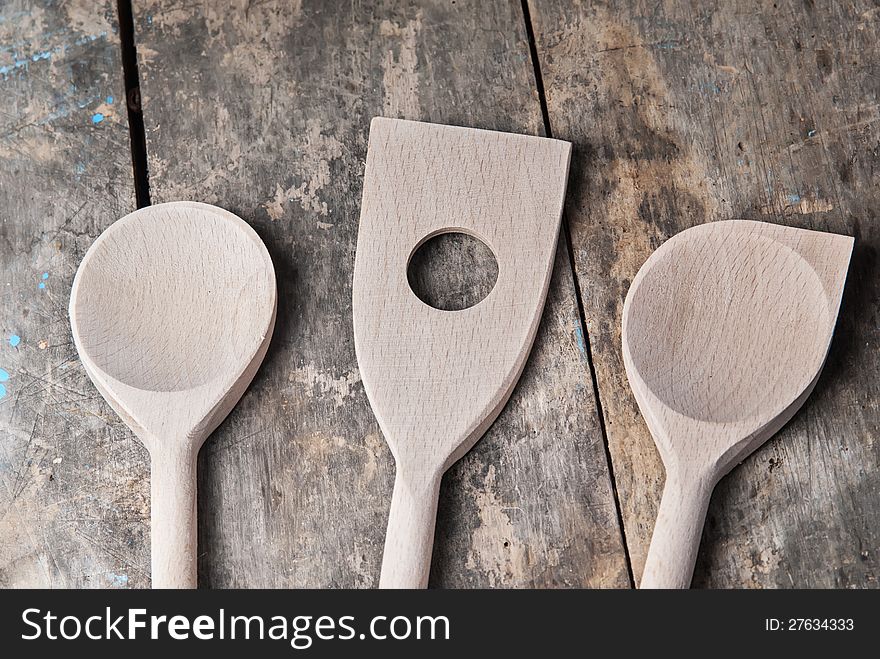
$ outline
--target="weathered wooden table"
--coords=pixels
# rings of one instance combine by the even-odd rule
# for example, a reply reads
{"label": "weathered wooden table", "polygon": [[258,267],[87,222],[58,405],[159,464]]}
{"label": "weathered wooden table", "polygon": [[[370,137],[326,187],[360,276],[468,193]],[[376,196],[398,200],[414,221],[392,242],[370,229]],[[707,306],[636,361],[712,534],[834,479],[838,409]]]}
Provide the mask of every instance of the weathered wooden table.
{"label": "weathered wooden table", "polygon": [[8,0],[0,12],[0,586],[145,587],[149,585],[148,454],[94,390],[76,357],[65,312],[72,278],[84,251],[108,224],[141,204],[192,198],[226,207],[251,222],[268,246],[278,269],[280,304],[277,330],[268,357],[249,392],[205,447],[199,463],[200,583],[212,587],[371,587],[377,582],[394,466],[359,382],[351,330],[351,280],[369,120],[380,115],[554,136],[575,143],[565,222],[548,303],[532,356],[511,400],[484,440],[448,473],[444,483],[431,583],[439,587],[630,587],[641,573],[663,481],[663,469],[627,385],[620,355],[620,312],[629,281],[652,250],[681,229],[715,219],[747,218],[855,235],[856,247],[838,327],[823,377],[805,406],[783,431],[722,482],[713,498],[693,585],[717,587],[876,587],[880,544],[880,336],[877,251],[880,246],[880,77],[880,10],[868,2],[660,2],[576,3],[560,0],[361,2],[137,2],[68,2]]}

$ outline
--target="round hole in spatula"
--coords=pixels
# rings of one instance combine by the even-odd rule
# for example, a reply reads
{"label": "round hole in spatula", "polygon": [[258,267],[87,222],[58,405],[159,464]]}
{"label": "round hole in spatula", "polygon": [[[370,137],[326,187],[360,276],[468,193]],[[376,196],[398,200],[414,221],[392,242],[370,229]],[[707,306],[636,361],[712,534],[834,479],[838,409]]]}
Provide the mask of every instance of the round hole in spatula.
{"label": "round hole in spatula", "polygon": [[498,263],[491,249],[483,242],[472,235],[450,230],[430,237],[417,247],[410,259],[407,270],[408,282],[413,293],[423,302],[436,309],[446,311],[460,311],[474,306],[487,297],[494,287],[498,276]]}

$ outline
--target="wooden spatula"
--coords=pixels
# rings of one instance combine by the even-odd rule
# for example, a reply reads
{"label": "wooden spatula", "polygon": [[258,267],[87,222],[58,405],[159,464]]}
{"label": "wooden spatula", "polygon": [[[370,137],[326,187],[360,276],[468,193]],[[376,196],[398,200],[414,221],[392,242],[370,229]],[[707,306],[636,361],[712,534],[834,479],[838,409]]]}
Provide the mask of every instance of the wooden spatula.
{"label": "wooden spatula", "polygon": [[[427,586],[440,482],[444,472],[473,446],[500,413],[520,375],[537,331],[552,271],[570,155],[570,144],[555,140],[472,129],[377,118],[371,124],[353,287],[355,346],[366,393],[397,464],[380,581],[382,588],[414,588]],[[479,238],[491,248],[499,265],[497,282],[487,297],[475,306],[459,311],[441,311],[421,302],[408,286],[407,265],[415,250],[430,237],[449,231],[464,232]]]}
{"label": "wooden spatula", "polygon": [[774,434],[791,418],[815,386],[831,342],[853,244],[851,237],[748,221],[720,221],[688,229],[668,240],[644,264],[632,282],[624,304],[622,335],[624,365],[633,391],[666,468],[665,487],[641,583],[641,588],[687,588],[690,584],[710,496],[718,480]]}
{"label": "wooden spatula", "polygon": [[196,588],[196,458],[201,445],[235,405],[254,376],[266,352],[274,326],[276,309],[276,285],[273,264],[263,243],[251,227],[229,211],[197,202],[174,202],[137,210],[112,224],[88,250],[76,274],[70,300],[70,316],[75,343],[86,371],[106,400],[147,447],[151,456],[152,537],[152,579],[154,588]]}

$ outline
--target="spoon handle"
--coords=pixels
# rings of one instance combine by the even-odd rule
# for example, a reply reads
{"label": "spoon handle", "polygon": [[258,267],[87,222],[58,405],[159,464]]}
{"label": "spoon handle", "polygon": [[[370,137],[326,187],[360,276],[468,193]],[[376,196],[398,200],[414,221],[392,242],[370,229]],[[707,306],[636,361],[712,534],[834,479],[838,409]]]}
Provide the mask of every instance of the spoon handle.
{"label": "spoon handle", "polygon": [[688,589],[691,583],[706,515],[714,483],[706,478],[678,475],[668,470],[666,481],[640,585],[640,589]]}
{"label": "spoon handle", "polygon": [[414,589],[427,587],[432,553],[441,474],[426,477],[410,477],[398,463],[387,528],[379,586],[383,589]]}
{"label": "spoon handle", "polygon": [[197,558],[196,457],[194,453],[181,450],[157,451],[151,458],[151,546],[152,588],[157,589],[193,589],[197,587]]}

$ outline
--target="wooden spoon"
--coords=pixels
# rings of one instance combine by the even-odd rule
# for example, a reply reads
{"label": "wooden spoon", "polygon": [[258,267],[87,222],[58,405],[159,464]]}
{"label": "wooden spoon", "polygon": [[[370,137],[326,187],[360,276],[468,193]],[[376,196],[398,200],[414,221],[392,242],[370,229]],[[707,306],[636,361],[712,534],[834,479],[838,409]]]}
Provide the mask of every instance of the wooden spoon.
{"label": "wooden spoon", "polygon": [[105,230],[87,252],[75,276],[70,301],[70,316],[75,344],[86,371],[102,395],[151,452],[152,536],[152,579],[154,588],[193,588],[197,586],[196,459],[200,446],[231,410],[253,378],[267,350],[275,322],[276,286],[272,261],[262,241],[248,224],[230,212],[199,202],[174,202],[143,208],[124,217]]}
{"label": "wooden spoon", "polygon": [[[422,588],[427,585],[440,483],[443,473],[472,447],[500,413],[520,375],[537,331],[552,271],[569,164],[570,144],[550,139],[431,124],[376,118],[371,124],[353,287],[355,347],[366,392],[397,464],[380,581],[380,588]],[[498,282],[486,298],[474,306],[460,311],[441,311],[421,302],[409,287],[406,268],[415,250],[429,238],[448,231],[469,233],[490,246],[499,265]]]}
{"label": "wooden spoon", "polygon": [[853,238],[750,221],[720,221],[688,229],[668,240],[642,265],[629,290],[624,304],[622,335],[624,365],[636,399],[666,468],[666,483],[641,583],[641,588],[686,588],[690,585],[710,495],[719,479],[780,429],[801,406],[816,384],[832,338],[853,244]]}

